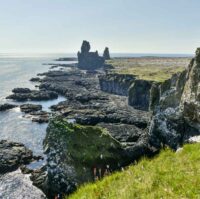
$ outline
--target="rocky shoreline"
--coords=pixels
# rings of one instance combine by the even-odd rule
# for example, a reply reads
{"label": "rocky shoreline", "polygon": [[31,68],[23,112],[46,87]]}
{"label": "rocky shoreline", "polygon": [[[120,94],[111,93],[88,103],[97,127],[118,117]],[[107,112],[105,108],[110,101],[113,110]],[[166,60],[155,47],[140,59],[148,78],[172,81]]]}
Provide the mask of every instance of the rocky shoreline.
{"label": "rocky shoreline", "polygon": [[[19,88],[13,89],[13,99],[21,101],[21,100],[30,102],[36,98],[30,96],[43,96],[36,99],[38,100],[44,100],[43,94],[56,93],[52,96],[62,95],[67,98],[67,100],[51,107],[53,113],[67,119],[68,121],[72,120],[81,125],[96,125],[102,128],[109,129],[110,132],[114,139],[119,140],[127,149],[123,152],[129,157],[134,153],[134,160],[141,156],[141,152],[145,152],[150,155],[153,151],[144,144],[143,138],[147,137],[147,131],[151,114],[148,112],[137,110],[127,104],[127,97],[109,94],[102,91],[99,84],[99,75],[105,74],[104,70],[92,71],[85,71],[73,66],[67,71],[50,71],[43,74],[39,74],[39,76],[43,75],[43,79],[34,79],[35,81],[39,80],[39,90],[36,91],[25,88]],[[47,163],[48,167],[41,168],[41,170],[35,171],[31,171],[33,183],[44,191],[48,195],[48,190],[52,188],[53,184],[51,186],[48,184],[43,184],[48,176],[45,174],[48,170],[52,170],[53,164],[49,164],[50,159],[47,159]],[[36,116],[33,121],[40,122],[42,107],[39,105],[25,104],[20,106],[21,111],[31,116]],[[73,191],[65,185],[67,192]],[[49,119],[44,112],[46,123]],[[58,188],[54,193],[62,191]],[[45,177],[41,183],[41,176]],[[127,126],[123,133],[120,132]],[[130,135],[125,134],[130,130]],[[47,152],[47,156],[51,151]],[[126,141],[128,144],[126,147]],[[130,158],[128,162],[132,160]],[[76,186],[72,189],[74,190]]]}
{"label": "rocky shoreline", "polygon": [[[162,83],[137,79],[133,76],[125,75],[109,74],[107,70],[103,67],[96,70],[82,70],[73,64],[71,67],[67,64],[67,70],[56,70],[37,75],[44,77],[41,79],[35,78],[34,81],[39,81],[38,90],[32,90],[25,88],[21,88],[13,89],[13,94],[7,98],[22,101],[52,99],[60,95],[65,96],[67,100],[51,107],[52,114],[43,111],[40,105],[25,104],[20,106],[21,110],[27,114],[32,115],[33,121],[41,123],[50,121],[44,143],[44,150],[47,157],[47,162],[45,166],[40,169],[34,171],[30,171],[33,184],[41,189],[48,197],[53,198],[54,194],[61,193],[70,194],[81,184],[89,181],[93,181],[92,174],[92,169],[101,165],[101,171],[107,164],[111,166],[113,171],[129,165],[144,156],[152,156],[157,153],[164,146],[168,146],[176,150],[185,143],[192,137],[200,134],[199,127],[199,100],[199,86],[200,50],[198,49],[194,58],[187,69],[180,73],[173,75],[172,78]],[[12,108],[12,106],[3,105],[2,110]],[[21,166],[20,162],[15,168]],[[90,152],[94,150],[95,154]]]}

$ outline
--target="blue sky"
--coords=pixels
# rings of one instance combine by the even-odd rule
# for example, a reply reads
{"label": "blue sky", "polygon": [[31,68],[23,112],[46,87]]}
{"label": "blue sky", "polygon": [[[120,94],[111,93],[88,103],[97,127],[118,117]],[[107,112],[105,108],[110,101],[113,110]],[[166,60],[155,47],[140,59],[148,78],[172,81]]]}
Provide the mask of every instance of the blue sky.
{"label": "blue sky", "polygon": [[102,51],[105,46],[110,47],[110,52],[139,53],[193,53],[200,44],[200,0],[0,0],[0,53],[15,52],[24,52],[22,53],[40,52],[45,53],[76,52],[80,47],[82,40],[90,40],[92,48]]}

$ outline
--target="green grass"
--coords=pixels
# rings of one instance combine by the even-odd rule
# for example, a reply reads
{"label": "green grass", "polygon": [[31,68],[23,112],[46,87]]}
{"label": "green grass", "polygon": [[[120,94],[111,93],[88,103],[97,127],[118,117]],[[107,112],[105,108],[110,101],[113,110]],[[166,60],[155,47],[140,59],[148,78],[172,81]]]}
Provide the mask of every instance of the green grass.
{"label": "green grass", "polygon": [[131,166],[122,172],[118,172],[112,175],[105,178],[101,181],[92,184],[87,184],[79,188],[77,192],[70,196],[68,199],[162,199],[190,199],[194,198],[196,199],[200,198],[200,144],[195,144],[191,145],[185,145],[183,150],[175,153],[168,149],[163,151],[156,157],[150,160],[145,158],[136,165]]}
{"label": "green grass", "polygon": [[147,80],[151,81],[162,82],[170,78],[174,74],[183,71],[188,64],[189,64],[189,58],[123,58],[119,59],[114,59],[107,61],[107,64],[113,65],[114,69],[110,71],[113,73],[124,74],[131,74],[137,76],[138,79]]}

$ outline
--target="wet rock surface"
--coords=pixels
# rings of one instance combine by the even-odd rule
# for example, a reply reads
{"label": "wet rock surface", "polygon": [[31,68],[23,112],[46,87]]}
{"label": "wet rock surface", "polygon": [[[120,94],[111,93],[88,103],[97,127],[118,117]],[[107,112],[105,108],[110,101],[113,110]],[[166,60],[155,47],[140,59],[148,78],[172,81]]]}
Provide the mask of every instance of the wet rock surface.
{"label": "wet rock surface", "polygon": [[28,164],[36,158],[33,156],[32,151],[26,148],[23,144],[14,142],[10,142],[5,140],[1,140],[0,143],[0,174],[16,170],[19,166],[26,164]]}
{"label": "wet rock surface", "polygon": [[40,82],[42,80],[38,77],[34,77],[30,79],[30,81],[35,82]]}
{"label": "wet rock surface", "polygon": [[13,94],[10,95],[6,98],[8,99],[12,99],[18,101],[24,101],[31,100],[35,101],[46,100],[54,99],[58,98],[58,94],[56,92],[43,90],[31,90],[27,88],[15,88],[17,89],[13,89]]}
{"label": "wet rock surface", "polygon": [[46,111],[42,111],[42,105],[30,104],[24,104],[20,106],[20,110],[26,114],[24,117],[29,118],[34,122],[41,123],[48,123],[49,119],[49,118],[51,115],[51,113]]}
{"label": "wet rock surface", "polygon": [[34,112],[30,113],[32,121],[34,122],[41,123],[48,123],[49,121],[49,119],[51,115],[51,113],[44,111],[36,111],[38,112]]}
{"label": "wet rock surface", "polygon": [[41,105],[29,104],[24,104],[20,106],[20,110],[25,113],[29,113],[37,111],[42,110],[42,106]]}
{"label": "wet rock surface", "polygon": [[0,111],[4,111],[12,109],[17,107],[18,106],[14,104],[10,104],[6,103],[5,104],[1,104],[0,107]]}

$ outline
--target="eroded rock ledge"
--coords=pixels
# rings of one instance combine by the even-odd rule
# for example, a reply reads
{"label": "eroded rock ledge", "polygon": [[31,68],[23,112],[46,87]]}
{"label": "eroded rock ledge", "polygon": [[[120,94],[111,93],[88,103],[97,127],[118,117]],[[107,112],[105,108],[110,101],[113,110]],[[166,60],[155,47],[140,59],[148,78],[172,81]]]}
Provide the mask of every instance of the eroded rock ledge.
{"label": "eroded rock ledge", "polygon": [[24,101],[31,100],[35,101],[40,100],[47,100],[54,99],[58,98],[58,94],[56,92],[44,90],[31,90],[28,88],[16,88],[11,91],[14,93],[10,95],[6,98],[8,99],[12,99],[18,101]]}

